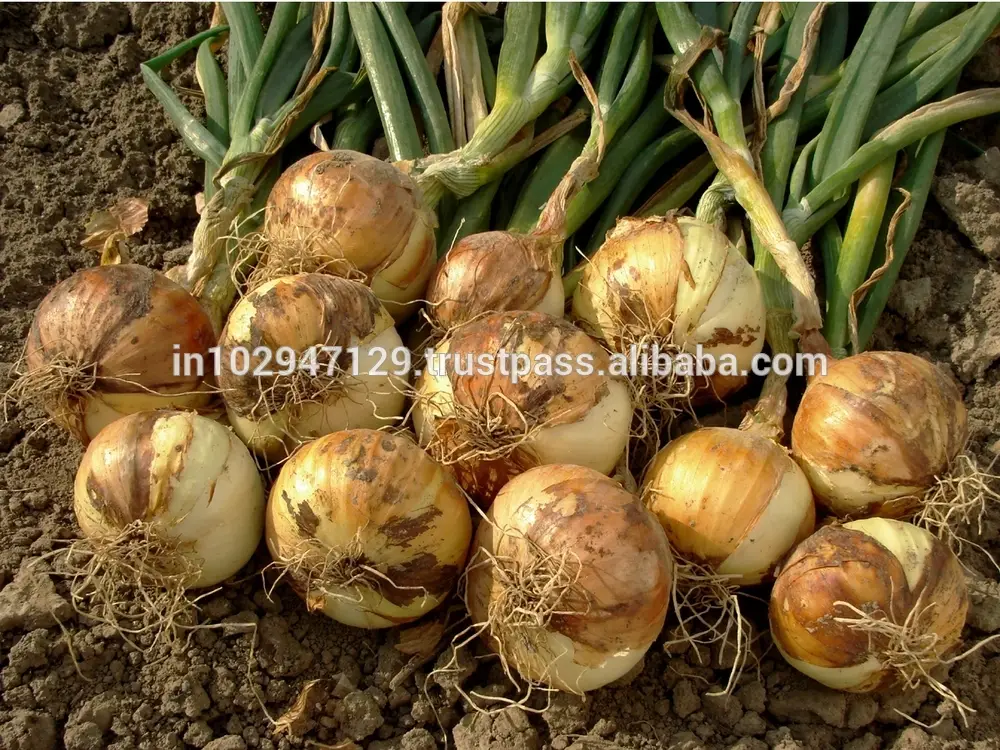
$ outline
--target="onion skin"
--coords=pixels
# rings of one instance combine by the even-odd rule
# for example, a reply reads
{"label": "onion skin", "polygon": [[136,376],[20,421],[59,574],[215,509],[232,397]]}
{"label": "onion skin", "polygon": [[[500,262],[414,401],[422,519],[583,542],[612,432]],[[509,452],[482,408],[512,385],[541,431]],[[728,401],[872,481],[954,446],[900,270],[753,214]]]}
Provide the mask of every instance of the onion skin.
{"label": "onion skin", "polygon": [[754,585],[768,578],[788,551],[814,531],[815,506],[811,489],[802,471],[779,444],[755,432],[720,427],[699,429],[674,440],[658,453],[645,473],[642,492],[648,507],[661,522],[675,551],[689,561],[707,565],[720,574],[734,575],[733,584]]}
{"label": "onion skin", "polygon": [[[967,439],[967,414],[957,385],[926,359],[902,352],[868,352],[830,363],[826,375],[818,376],[807,387],[794,421],[791,435],[793,455],[805,472],[820,501],[838,516],[875,515],[901,517],[913,512],[923,494],[936,483],[936,477],[946,474],[953,459],[963,450]],[[890,502],[899,498],[910,498],[911,502]]]}
{"label": "onion skin", "polygon": [[[614,469],[627,444],[633,409],[626,384],[608,374],[611,362],[605,350],[572,323],[538,312],[520,312],[490,314],[457,328],[436,348],[436,353],[452,355],[439,374],[425,368],[420,378],[414,417],[421,444],[432,446],[432,454],[452,468],[462,487],[476,499],[487,504],[511,478],[533,466],[549,463],[577,463],[607,474]],[[517,381],[498,372],[491,376],[475,370],[470,375],[456,370],[456,364],[465,369],[468,357],[476,368],[476,356],[498,352],[568,356],[572,371],[569,375],[529,373]],[[492,457],[466,456],[466,449],[474,439],[476,430],[469,417],[482,426],[486,415],[522,438],[512,450],[495,453]],[[576,368],[583,354],[591,358],[593,372],[585,375]]]}
{"label": "onion skin", "polygon": [[343,260],[362,275],[396,320],[402,321],[417,311],[415,301],[421,298],[436,261],[435,213],[425,205],[416,184],[394,165],[368,155],[345,149],[312,154],[296,162],[283,172],[269,195],[266,211],[266,234],[277,242],[305,242],[317,269],[335,261]]}
{"label": "onion skin", "polygon": [[669,216],[644,219],[622,218],[586,266],[573,298],[572,311],[582,328],[618,351],[627,351],[631,344],[642,341],[648,345],[650,336],[677,350],[694,353],[700,343],[704,354],[718,358],[724,355],[734,355],[740,374],[717,373],[698,385],[702,398],[723,398],[747,382],[741,371],[749,370],[754,357],[763,350],[766,314],[761,288],[752,268],[720,230],[694,218]]}
{"label": "onion skin", "polygon": [[[126,415],[155,408],[201,408],[212,399],[208,391],[212,374],[210,349],[217,339],[210,320],[196,298],[163,274],[140,265],[124,264],[84,269],[56,285],[40,303],[28,335],[24,358],[29,376],[45,371],[55,362],[73,362],[84,368],[93,368],[98,379],[94,389],[78,397],[70,396],[67,411],[54,404],[45,405],[53,419],[85,445],[109,423]],[[202,356],[205,375],[184,375],[183,367],[175,368],[176,353]]]}
{"label": "onion skin", "polygon": [[262,537],[264,525],[265,494],[257,469],[247,449],[231,431],[214,420],[188,412],[165,410],[136,413],[118,420],[101,432],[88,446],[75,478],[74,509],[82,534],[91,539],[115,537],[134,521],[145,522],[163,539],[177,543],[177,552],[194,561],[201,575],[187,587],[200,588],[216,585],[235,574],[250,560]]}
{"label": "onion skin", "polygon": [[321,438],[301,448],[285,463],[273,487],[268,502],[266,540],[275,561],[287,561],[307,545],[314,544],[321,550],[343,550],[356,542],[354,564],[374,567],[396,585],[381,580],[380,592],[364,584],[337,589],[343,596],[328,596],[314,580],[311,588],[304,572],[289,571],[287,578],[312,611],[321,611],[343,624],[369,628],[383,628],[415,620],[437,606],[449,594],[464,565],[473,529],[466,499],[448,472],[405,436],[359,429],[338,432]]}
{"label": "onion skin", "polygon": [[[220,339],[220,382],[232,426],[253,451],[270,459],[281,459],[296,443],[345,428],[383,426],[402,413],[404,401],[401,379],[390,374],[394,368],[387,359],[380,368],[385,375],[368,374],[382,356],[370,349],[379,346],[389,355],[402,345],[392,319],[370,289],[355,281],[322,274],[302,274],[270,281],[245,296],[232,311]],[[320,395],[316,400],[282,406],[262,402],[262,393],[289,380],[280,374],[256,377],[253,370],[261,360],[253,357],[249,371],[242,376],[233,371],[231,354],[236,347],[250,351],[261,345],[276,353],[279,347],[289,347],[300,355],[312,346],[342,346],[340,365],[345,372],[345,388]],[[348,347],[358,347],[358,377],[351,376],[352,361]],[[327,360],[319,356],[320,373],[326,372]],[[272,372],[280,369],[274,361],[268,367]]]}
{"label": "onion skin", "polygon": [[551,238],[498,231],[470,235],[458,241],[440,261],[429,283],[427,291],[427,313],[437,325],[447,330],[487,313],[515,310],[538,311],[562,318],[565,301],[561,276],[557,270],[557,255],[561,255],[561,242],[554,242]]}
{"label": "onion skin", "polygon": [[[488,512],[488,521],[479,525],[473,545],[468,572],[467,604],[474,623],[486,623],[491,602],[503,595],[504,579],[497,575],[489,556],[527,561],[533,554],[575,556],[579,573],[572,591],[557,607],[570,613],[553,615],[546,630],[535,634],[536,649],[519,640],[504,643],[503,653],[509,663],[531,681],[575,693],[596,689],[616,680],[635,667],[662,629],[669,605],[673,564],[667,539],[656,520],[635,497],[610,478],[585,467],[569,465],[545,465],[523,473],[503,488]],[[484,635],[489,646],[499,654],[501,647],[490,629]]]}
{"label": "onion skin", "polygon": [[916,605],[922,609],[932,604],[921,632],[938,634],[937,653],[941,657],[959,642],[968,609],[968,597],[963,570],[955,555],[930,533],[911,524],[889,519],[873,518],[822,528],[798,546],[781,570],[772,591],[769,611],[772,636],[780,652],[794,667],[829,687],[850,692],[869,692],[891,684],[898,675],[880,659],[880,650],[887,648],[884,638],[855,630],[847,624],[834,622],[833,617],[853,617],[851,611],[834,605],[841,600],[869,613],[881,612],[894,623],[902,624]]}

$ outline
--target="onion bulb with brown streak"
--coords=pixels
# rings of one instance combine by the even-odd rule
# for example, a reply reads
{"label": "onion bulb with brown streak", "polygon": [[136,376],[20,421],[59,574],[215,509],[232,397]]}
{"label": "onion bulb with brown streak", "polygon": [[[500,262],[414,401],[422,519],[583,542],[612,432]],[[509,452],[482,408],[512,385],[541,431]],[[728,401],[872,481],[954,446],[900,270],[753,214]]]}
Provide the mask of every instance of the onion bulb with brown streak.
{"label": "onion bulb with brown streak", "polygon": [[[209,351],[217,339],[209,318],[193,296],[163,274],[139,265],[126,264],[84,269],[56,285],[40,303],[29,331],[24,356],[24,372],[12,391],[17,400],[38,402],[54,421],[85,444],[109,424],[125,415],[157,408],[204,408],[211,400],[212,357]],[[202,368],[184,366],[184,362],[201,361]]]}
{"label": "onion bulb with brown streak", "polygon": [[[390,316],[371,289],[358,282],[325,274],[302,274],[269,281],[242,298],[230,314],[220,340],[220,384],[232,427],[255,453],[269,460],[281,460],[299,443],[345,428],[375,428],[396,422],[402,415],[405,397],[405,366],[396,366],[403,345]],[[290,360],[297,366],[286,375],[282,363]],[[279,349],[290,355],[282,358]]]}
{"label": "onion bulb with brown streak", "polygon": [[868,352],[829,363],[827,371],[810,381],[795,417],[791,434],[793,456],[803,469],[821,503],[839,516],[867,516],[903,517],[920,510],[924,498],[948,476],[967,441],[967,415],[957,385],[930,362],[917,356],[901,352]]}
{"label": "onion bulb with brown streak", "polygon": [[675,552],[685,560],[705,567],[740,586],[757,584],[768,578],[791,548],[814,531],[815,509],[812,491],[802,471],[778,443],[750,429],[701,428],[673,440],[655,456],[643,479],[642,493],[647,506],[662,524]]}
{"label": "onion bulb with brown streak", "polygon": [[321,272],[362,278],[398,322],[415,313],[436,261],[436,214],[424,202],[417,185],[394,165],[365,154],[343,149],[316,153],[300,159],[283,172],[269,194],[265,216],[263,256],[250,282],[301,272]]}
{"label": "onion bulb with brown streak", "polygon": [[339,622],[356,627],[383,628],[415,620],[433,609],[449,594],[464,565],[473,529],[467,501],[451,475],[405,436],[357,428],[327,435],[301,448],[285,463],[272,489],[267,509],[267,543],[277,567],[312,611],[321,611]]}
{"label": "onion bulb with brown streak", "polygon": [[[511,478],[529,468],[542,464],[573,463],[607,474],[615,468],[628,443],[633,410],[627,386],[620,378],[611,376],[608,353],[573,324],[540,312],[519,311],[488,315],[456,328],[435,348],[434,364],[425,368],[417,385],[414,419],[420,441],[437,460],[451,467],[465,491],[486,504]],[[529,372],[517,378],[511,374],[516,356],[529,366]],[[502,357],[509,358],[505,373]]]}
{"label": "onion bulb with brown streak", "polygon": [[670,378],[654,387],[647,397],[651,405],[663,407],[691,384],[696,396],[722,399],[747,381],[742,372],[750,369],[754,356],[763,351],[766,313],[760,284],[751,266],[718,228],[694,218],[669,215],[644,219],[622,218],[584,268],[573,298],[572,314],[584,330],[607,343],[613,350],[627,353],[633,345],[650,354],[654,343],[662,353],[695,353],[699,344],[704,355],[713,357],[720,371],[706,378]]}
{"label": "onion bulb with brown streak", "polygon": [[512,668],[531,683],[576,693],[597,689],[625,675],[639,663],[663,627],[669,605],[673,565],[668,542],[656,519],[644,508],[638,498],[611,479],[591,469],[573,465],[545,465],[520,474],[501,490],[476,534],[467,571],[466,602],[475,627],[500,657],[510,677]]}
{"label": "onion bulb with brown streak", "polygon": [[943,685],[929,679],[928,675],[958,643],[969,605],[964,574],[958,559],[945,545],[924,529],[894,519],[870,518],[822,528],[799,545],[782,568],[773,587],[769,608],[772,637],[781,654],[793,667],[830,688],[852,692],[868,692],[897,681],[911,687],[924,681],[944,696],[954,697]]}

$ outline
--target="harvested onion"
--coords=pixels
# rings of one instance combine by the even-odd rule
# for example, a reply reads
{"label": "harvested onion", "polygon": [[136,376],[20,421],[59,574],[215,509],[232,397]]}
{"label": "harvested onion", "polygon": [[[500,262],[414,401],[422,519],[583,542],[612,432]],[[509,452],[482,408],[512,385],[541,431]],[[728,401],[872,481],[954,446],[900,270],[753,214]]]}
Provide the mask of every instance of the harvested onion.
{"label": "harvested onion", "polygon": [[474,622],[509,671],[512,667],[529,681],[576,693],[597,689],[630,672],[640,661],[661,630],[668,610],[673,566],[669,546],[661,527],[636,497],[613,480],[593,470],[576,465],[549,465],[533,468],[510,481],[497,496],[475,537],[467,574],[466,602]]}
{"label": "harvested onion", "polygon": [[[156,408],[199,408],[210,402],[209,383],[212,373],[209,351],[216,339],[212,324],[195,297],[164,275],[142,266],[126,264],[83,269],[54,287],[42,300],[29,331],[24,360],[25,372],[15,386],[15,393],[22,400],[38,400],[55,422],[86,444],[108,424],[128,414]],[[186,354],[201,362],[202,368],[183,366]]]}
{"label": "harvested onion", "polygon": [[959,641],[968,608],[968,597],[962,567],[953,553],[930,533],[904,521],[871,518],[822,528],[798,546],[777,576],[770,602],[770,625],[776,647],[793,667],[829,687],[852,692],[868,692],[896,680],[911,685],[923,681],[927,675]]}
{"label": "harvested onion", "polygon": [[814,378],[805,392],[792,428],[792,451],[821,502],[837,515],[873,515],[900,517],[917,510],[927,492],[938,485],[938,479],[947,476],[967,440],[966,411],[957,386],[933,364],[917,356],[901,352],[868,352],[831,363],[825,375]]}
{"label": "harvested onion", "polygon": [[370,289],[358,282],[322,274],[303,274],[269,281],[244,297],[232,311],[220,339],[220,380],[231,426],[255,452],[269,459],[280,459],[302,441],[352,427],[378,427],[398,419],[404,408],[404,381],[394,373],[405,371],[394,358],[403,348],[392,319]]}
{"label": "harvested onion", "polygon": [[425,205],[415,182],[393,165],[368,155],[344,149],[311,154],[285,169],[268,196],[264,233],[264,255],[255,275],[262,280],[293,273],[318,271],[344,276],[360,275],[398,322],[416,311],[415,301],[421,298],[436,260],[435,213]]}
{"label": "harvested onion", "polygon": [[450,475],[407,437],[358,428],[334,433],[304,446],[287,461],[272,489],[267,511],[267,544],[275,561],[312,611],[320,611],[343,624],[369,628],[388,627],[417,619],[438,605],[453,587],[465,562],[472,532],[468,503]]}
{"label": "harvested onion", "polygon": [[[414,418],[420,440],[439,461],[452,467],[464,489],[487,504],[509,479],[528,468],[542,464],[573,463],[607,474],[613,470],[627,445],[633,409],[626,384],[610,375],[609,356],[597,343],[569,322],[538,312],[508,312],[489,315],[458,327],[435,349],[435,363],[425,369],[418,384]],[[517,379],[512,373],[518,356],[528,370]],[[503,356],[508,358],[507,373],[503,372]]]}

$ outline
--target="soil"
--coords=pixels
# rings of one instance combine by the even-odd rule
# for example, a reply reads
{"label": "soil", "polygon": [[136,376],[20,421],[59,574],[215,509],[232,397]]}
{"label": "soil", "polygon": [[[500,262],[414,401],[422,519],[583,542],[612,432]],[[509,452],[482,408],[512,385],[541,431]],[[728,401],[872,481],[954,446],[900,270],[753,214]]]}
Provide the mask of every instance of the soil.
{"label": "soil", "polygon": [[[397,635],[352,630],[306,612],[296,596],[283,587],[269,600],[256,573],[267,560],[261,552],[242,578],[202,601],[202,617],[220,627],[195,631],[188,645],[136,650],[106,627],[82,620],[67,602],[65,581],[51,573],[44,556],[75,533],[70,497],[81,448],[53,426],[35,429],[39,413],[11,413],[0,429],[0,744],[3,750],[181,749],[232,750],[330,746],[345,750],[429,750],[447,744],[462,750],[582,750],[622,748],[919,750],[1000,748],[1000,646],[987,646],[950,670],[950,685],[977,710],[967,727],[928,692],[851,695],[826,690],[787,667],[762,638],[760,670],[749,670],[731,698],[708,696],[728,675],[723,655],[652,648],[641,673],[584,699],[568,696],[487,716],[469,710],[460,688],[503,696],[511,693],[496,665],[482,650],[463,655],[447,676],[428,678],[434,664],[424,664],[404,680],[408,658],[392,646]],[[139,196],[150,202],[150,222],[132,251],[136,261],[163,268],[183,260],[194,225],[202,171],[141,81],[138,64],[206,26],[211,7],[179,4],[88,5],[0,5],[0,365],[5,372],[18,355],[35,307],[51,285],[97,259],[80,245],[87,216],[122,197]],[[878,337],[877,346],[918,352],[949,368],[965,387],[974,447],[986,461],[1000,452],[1000,256],[996,243],[997,190],[980,165],[949,146],[939,170],[939,181]],[[969,641],[1000,630],[997,587],[984,560],[973,555],[966,561],[983,575],[969,620]],[[961,132],[984,148],[1000,145],[996,122],[973,124]],[[988,517],[980,541],[994,554],[1000,553],[1000,515]],[[996,80],[996,42],[986,57],[977,58],[974,80]],[[192,67],[176,66],[170,71],[179,87],[195,88]],[[300,699],[301,710],[283,729],[274,722]],[[931,730],[906,721],[899,712],[912,715]]]}

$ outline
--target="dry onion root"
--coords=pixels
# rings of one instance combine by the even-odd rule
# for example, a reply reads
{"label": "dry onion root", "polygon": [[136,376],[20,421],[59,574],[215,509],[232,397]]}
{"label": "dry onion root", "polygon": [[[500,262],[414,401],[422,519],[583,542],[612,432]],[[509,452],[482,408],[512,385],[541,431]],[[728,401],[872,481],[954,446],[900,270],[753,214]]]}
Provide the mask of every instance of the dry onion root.
{"label": "dry onion root", "polygon": [[[354,426],[375,428],[395,422],[403,412],[405,380],[394,373],[401,370],[393,356],[403,349],[391,317],[370,289],[358,282],[322,274],[301,274],[269,281],[242,298],[229,316],[220,340],[220,384],[232,427],[255,453],[270,461],[281,460],[302,441]],[[282,365],[288,359],[295,365],[294,370],[284,375]],[[339,351],[320,347],[340,347]],[[279,357],[281,349],[289,356]]]}
{"label": "dry onion root", "polygon": [[415,183],[395,166],[374,157],[353,151],[337,150],[316,153],[299,160],[284,171],[269,194],[261,236],[249,239],[249,251],[261,256],[247,283],[250,289],[275,278],[303,272],[318,272],[359,278],[368,284],[398,322],[415,313],[417,300],[421,299],[436,260],[435,212],[426,206]]}
{"label": "dry onion root", "polygon": [[673,566],[668,543],[658,523],[637,498],[613,480],[591,469],[570,465],[548,465],[532,469],[513,479],[497,496],[475,538],[466,575],[466,603],[474,623],[473,628],[500,657],[509,677],[518,685],[515,671],[531,684],[580,694],[607,685],[635,668],[661,631],[668,610]]}
{"label": "dry onion root", "polygon": [[285,463],[271,491],[267,512],[266,540],[276,566],[312,611],[320,611],[346,625],[369,628],[385,628],[415,620],[440,604],[456,582],[464,565],[473,529],[466,499],[448,472],[405,436],[356,428],[327,435],[303,447]]}
{"label": "dry onion root", "polygon": [[[56,285],[40,303],[28,334],[23,363],[24,371],[8,395],[18,402],[39,403],[54,421],[86,445],[105,426],[125,415],[156,408],[201,408],[211,402],[211,358],[209,352],[216,338],[211,322],[195,297],[161,273],[138,265],[123,264],[84,269]],[[186,369],[183,365],[186,355],[198,359],[204,367]]]}
{"label": "dry onion root", "polygon": [[927,531],[905,522],[889,519],[870,518],[822,528],[798,546],[779,573],[770,599],[770,623],[774,642],[785,659],[798,670],[829,687],[850,692],[868,692],[898,681],[909,688],[925,683],[943,697],[954,702],[961,712],[969,710],[934,674],[937,667],[958,660],[946,656],[959,642],[969,604],[964,575],[959,561],[947,547]]}
{"label": "dry onion root", "polygon": [[236,573],[249,561],[263,536],[265,496],[262,484],[249,451],[231,431],[214,420],[188,412],[165,410],[129,415],[108,426],[89,444],[75,478],[74,511],[84,538],[70,547],[69,561],[73,570],[72,599],[89,616],[110,624],[128,637],[169,637],[175,625],[188,625],[196,610],[189,590],[213,587]]}
{"label": "dry onion root", "polygon": [[[626,448],[633,411],[627,388],[622,379],[610,376],[609,356],[597,343],[569,322],[538,312],[507,312],[485,316],[454,329],[435,350],[440,367],[426,367],[417,385],[414,419],[420,441],[436,459],[452,468],[464,490],[487,505],[508,480],[527,469],[541,464],[574,463],[607,474],[613,470]],[[518,355],[533,369],[516,380],[509,372]],[[512,358],[507,374],[501,372],[503,355]],[[543,362],[552,362],[551,375],[543,369]],[[491,365],[496,371],[488,374],[484,365]],[[567,374],[558,374],[561,361]],[[592,372],[584,375],[588,359]]]}

